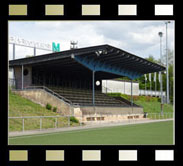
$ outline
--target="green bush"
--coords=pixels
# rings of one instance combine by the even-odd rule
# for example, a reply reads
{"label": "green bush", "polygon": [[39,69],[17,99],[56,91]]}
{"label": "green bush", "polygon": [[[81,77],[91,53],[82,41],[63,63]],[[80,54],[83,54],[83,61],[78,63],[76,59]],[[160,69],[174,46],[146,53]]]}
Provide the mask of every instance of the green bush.
{"label": "green bush", "polygon": [[70,119],[71,122],[75,123],[79,123],[79,120],[77,119],[73,116],[71,116]]}
{"label": "green bush", "polygon": [[[146,96],[133,96],[133,100],[135,101],[150,102],[159,102],[157,101],[162,100],[156,97]],[[121,97],[127,100],[131,100],[131,95],[124,94],[118,93],[108,93],[107,95],[111,96],[112,97]]]}
{"label": "green bush", "polygon": [[114,97],[120,97],[121,95],[121,93],[107,93],[107,95]]}
{"label": "green bush", "polygon": [[124,94],[120,94],[120,98],[121,97],[127,100],[130,100],[131,96]]}
{"label": "green bush", "polygon": [[158,102],[161,102],[161,98],[158,98]]}
{"label": "green bush", "polygon": [[173,96],[170,96],[170,102],[173,103]]}
{"label": "green bush", "polygon": [[57,107],[53,107],[53,112],[57,112]]}
{"label": "green bush", "polygon": [[46,109],[51,110],[52,108],[51,104],[47,103],[46,105]]}

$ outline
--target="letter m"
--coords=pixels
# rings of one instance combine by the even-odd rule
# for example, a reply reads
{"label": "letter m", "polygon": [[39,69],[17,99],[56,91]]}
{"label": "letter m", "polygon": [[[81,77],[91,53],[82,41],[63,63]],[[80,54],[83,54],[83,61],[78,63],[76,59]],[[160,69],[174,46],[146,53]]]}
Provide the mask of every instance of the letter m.
{"label": "letter m", "polygon": [[55,42],[52,42],[52,51],[55,52],[59,52],[60,50],[60,46],[59,42],[56,46]]}

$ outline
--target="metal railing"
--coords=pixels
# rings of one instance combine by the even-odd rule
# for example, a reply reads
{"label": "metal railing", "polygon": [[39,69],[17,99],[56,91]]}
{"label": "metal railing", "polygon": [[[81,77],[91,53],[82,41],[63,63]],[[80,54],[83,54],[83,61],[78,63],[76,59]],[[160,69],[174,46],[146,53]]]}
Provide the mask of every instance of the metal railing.
{"label": "metal railing", "polygon": [[147,113],[147,114],[146,118],[153,119],[153,120],[166,119],[173,119],[174,118],[174,114],[172,113],[162,113],[164,114],[158,113]]}
{"label": "metal railing", "polygon": [[9,78],[8,80],[8,84],[11,89],[15,89],[16,85],[16,80],[12,78]]}
{"label": "metal railing", "polygon": [[174,116],[173,113],[165,113],[161,115],[160,113],[156,113],[138,114],[119,114],[105,113],[107,114],[95,113],[97,114],[92,113],[90,114],[86,114],[82,116],[80,116],[80,121],[74,123],[70,118],[74,116],[69,115],[49,116],[32,116],[12,117],[8,117],[9,123],[9,131],[22,131],[22,132],[30,130],[41,130],[39,131],[46,129],[54,129],[66,127],[85,126],[85,124],[92,122],[97,122],[101,123],[103,122],[107,124],[112,123],[129,123],[129,124],[138,122],[143,121],[162,120],[166,119],[169,120],[173,120]]}
{"label": "metal railing", "polygon": [[[26,130],[38,130],[58,128],[64,127],[77,126],[82,126],[82,124],[81,122],[75,123],[72,122],[71,117],[73,117],[74,116],[67,115],[63,116],[59,115],[60,116],[31,116],[13,117],[8,117],[9,121],[9,131],[22,131],[24,132]],[[15,127],[15,123],[16,125],[16,129],[13,128],[13,129],[10,127]],[[10,125],[13,124],[14,124],[14,126]]]}
{"label": "metal railing", "polygon": [[116,117],[120,116],[129,117],[134,117],[131,119],[135,119],[135,117],[140,116],[141,116],[145,119],[159,120],[162,119],[172,119],[174,118],[174,114],[172,113],[162,113],[164,114],[158,113],[146,113],[142,114],[138,113],[130,113],[126,114],[118,113],[114,114],[116,113],[109,113],[105,112],[107,113],[96,113],[98,114],[90,113],[86,114],[83,116],[92,117],[104,117],[102,116],[109,117]]}
{"label": "metal railing", "polygon": [[[155,97],[159,96],[157,97],[161,96],[161,92],[159,91],[147,90],[139,89],[139,95],[148,96],[157,96]],[[164,90],[163,92],[163,96],[166,96],[166,92]]]}
{"label": "metal railing", "polygon": [[31,90],[38,89],[42,89],[56,97],[62,100],[70,105],[75,106],[79,106],[79,104],[78,103],[74,103],[70,100],[67,99],[59,94],[44,86],[28,86],[24,89],[29,90],[30,89]]}
{"label": "metal railing", "polygon": [[112,93],[113,92],[112,89],[106,87],[102,85],[102,93],[107,93],[105,94],[109,93]]}

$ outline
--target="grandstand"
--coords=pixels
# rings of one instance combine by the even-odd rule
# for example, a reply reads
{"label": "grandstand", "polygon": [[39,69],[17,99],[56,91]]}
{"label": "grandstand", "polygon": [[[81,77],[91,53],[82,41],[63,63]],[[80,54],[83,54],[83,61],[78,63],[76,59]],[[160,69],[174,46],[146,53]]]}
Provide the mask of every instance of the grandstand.
{"label": "grandstand", "polygon": [[[93,105],[92,100],[92,91],[87,89],[76,89],[70,88],[52,87],[48,87],[60,95],[66,98],[71,101],[71,102],[75,104],[79,104],[81,106],[91,106]],[[128,106],[130,105],[125,102],[121,101],[107,95],[98,90],[99,91],[95,91],[95,106]]]}
{"label": "grandstand", "polygon": [[[15,91],[20,93],[26,97],[33,98],[40,104],[43,98],[39,97],[41,92],[37,93],[39,88],[42,86],[46,93],[50,93],[69,106],[63,112],[63,108],[59,108],[60,113],[71,114],[83,121],[91,120],[96,120],[98,115],[102,115],[102,119],[105,120],[105,114],[118,115],[119,119],[130,118],[138,118],[143,117],[143,108],[133,103],[133,100],[129,101],[124,99],[114,98],[102,93],[102,80],[113,79],[125,76],[132,80],[141,76],[144,74],[166,70],[163,66],[150,62],[118,48],[108,45],[101,45],[98,46],[76,49],[32,57],[13,60],[9,61],[9,67],[14,69],[15,87]],[[45,100],[52,102],[50,98],[44,96]],[[36,90],[36,94],[32,92]],[[82,115],[82,119],[78,117]],[[92,116],[92,118],[88,118],[88,116]],[[72,112],[69,108],[72,107]]]}

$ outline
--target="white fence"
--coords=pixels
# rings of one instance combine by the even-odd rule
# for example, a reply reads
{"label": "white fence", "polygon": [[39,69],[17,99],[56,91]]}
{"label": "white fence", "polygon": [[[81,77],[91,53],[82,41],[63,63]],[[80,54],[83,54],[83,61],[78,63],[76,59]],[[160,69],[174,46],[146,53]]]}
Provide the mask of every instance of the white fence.
{"label": "white fence", "polygon": [[173,119],[174,117],[173,113],[162,113],[164,114],[158,113],[147,113],[146,118],[157,120],[162,119]]}
{"label": "white fence", "polygon": [[[102,80],[102,93],[120,93],[124,94],[131,95],[131,82],[129,81],[119,80],[121,81],[113,80]],[[139,83],[137,82],[133,82],[132,87],[133,85],[133,95],[136,96],[140,95],[149,96],[154,96],[159,97],[161,96],[161,92],[159,91],[147,90],[143,90],[139,89]],[[164,90],[163,92],[163,96],[166,96],[166,92]]]}
{"label": "white fence", "polygon": [[[120,93],[124,94],[131,95],[131,83],[130,81],[118,80],[120,81],[114,80],[102,80],[102,93]],[[133,95],[139,95],[139,83],[137,82],[133,82],[132,87],[133,85]]]}
{"label": "white fence", "polygon": [[[139,90],[139,95],[148,96],[153,96],[160,97],[161,96],[161,92],[159,91],[143,90]],[[166,96],[166,92],[164,90],[162,94],[164,95],[162,96]]]}

